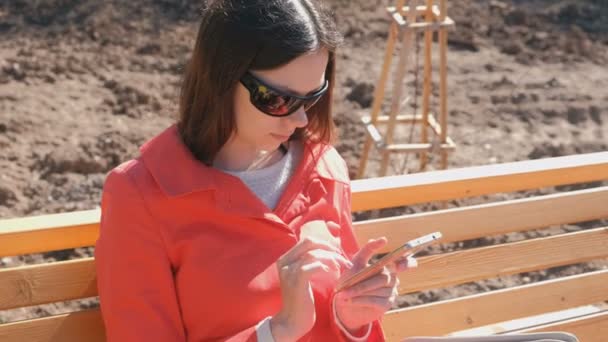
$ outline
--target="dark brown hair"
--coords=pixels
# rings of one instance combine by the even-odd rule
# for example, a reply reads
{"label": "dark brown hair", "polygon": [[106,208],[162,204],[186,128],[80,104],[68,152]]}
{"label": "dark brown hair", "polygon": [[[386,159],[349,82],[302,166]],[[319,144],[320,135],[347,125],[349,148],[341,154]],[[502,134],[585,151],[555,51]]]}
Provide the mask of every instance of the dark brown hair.
{"label": "dark brown hair", "polygon": [[186,67],[180,95],[178,129],[183,141],[196,158],[209,165],[235,129],[233,106],[235,88],[243,74],[248,70],[265,70],[277,68],[300,56],[323,49],[329,51],[329,60],[326,70],[326,78],[331,83],[328,92],[307,112],[309,121],[308,126],[295,132],[291,139],[312,139],[316,141],[330,143],[333,138],[334,125],[331,115],[331,106],[335,73],[335,60],[334,53],[341,39],[329,14],[321,5],[313,0],[210,0],[203,13],[193,53]]}

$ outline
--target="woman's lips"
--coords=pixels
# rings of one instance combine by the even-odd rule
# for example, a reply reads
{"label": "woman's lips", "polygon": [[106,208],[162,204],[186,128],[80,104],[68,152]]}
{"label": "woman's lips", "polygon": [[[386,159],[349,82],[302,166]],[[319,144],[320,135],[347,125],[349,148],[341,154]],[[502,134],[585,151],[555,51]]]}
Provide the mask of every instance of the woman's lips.
{"label": "woman's lips", "polygon": [[290,136],[288,135],[281,135],[272,133],[269,135],[271,135],[275,138],[281,141],[286,141],[288,140]]}

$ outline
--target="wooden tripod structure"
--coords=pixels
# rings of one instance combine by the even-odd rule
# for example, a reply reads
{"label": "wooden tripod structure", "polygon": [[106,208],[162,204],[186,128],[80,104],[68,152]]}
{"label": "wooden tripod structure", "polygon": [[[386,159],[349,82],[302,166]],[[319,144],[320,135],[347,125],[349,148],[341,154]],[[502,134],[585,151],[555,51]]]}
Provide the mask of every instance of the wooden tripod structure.
{"label": "wooden tripod structure", "polygon": [[[441,152],[441,168],[446,170],[448,152],[455,149],[455,144],[447,134],[447,30],[455,24],[447,15],[447,0],[439,0],[439,6],[434,5],[434,0],[427,0],[425,5],[418,6],[418,0],[409,0],[405,7],[405,0],[398,0],[395,7],[387,7],[387,11],[392,21],[381,75],[375,90],[371,116],[364,116],[362,120],[367,132],[366,139],[360,162],[357,178],[363,178],[372,142],[381,153],[382,157],[379,176],[386,176],[391,152],[420,153],[420,170],[426,169],[428,152]],[[407,70],[415,36],[419,31],[424,31],[424,81],[422,99],[422,113],[399,115],[402,102],[403,85]],[[432,52],[433,34],[438,31],[439,51],[439,116],[439,122],[430,111],[432,64],[431,56]],[[402,44],[399,55],[399,61],[394,79],[393,94],[389,115],[379,115],[384,98],[386,85],[396,43],[400,34]],[[394,134],[397,123],[414,125],[419,123],[422,127],[420,143],[394,144]],[[388,125],[384,138],[377,128],[379,124]],[[428,127],[435,135],[433,142],[429,142]],[[423,20],[417,21],[421,16]]]}

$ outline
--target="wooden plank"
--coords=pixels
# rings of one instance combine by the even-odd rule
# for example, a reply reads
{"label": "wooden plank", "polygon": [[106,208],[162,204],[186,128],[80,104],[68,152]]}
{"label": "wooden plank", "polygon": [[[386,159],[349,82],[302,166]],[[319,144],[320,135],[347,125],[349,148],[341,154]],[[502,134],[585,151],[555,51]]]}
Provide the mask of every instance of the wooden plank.
{"label": "wooden plank", "polygon": [[[430,126],[437,135],[442,135],[442,130],[440,125],[436,120],[434,114],[430,113],[432,114],[428,117],[428,122]],[[453,146],[455,146],[456,145],[452,139],[448,136],[447,137],[447,143]]]}
{"label": "wooden plank", "polygon": [[[464,197],[504,191],[513,191],[536,187],[602,180],[608,172],[608,152],[595,153],[530,161],[500,164],[388,177],[381,179],[372,179],[353,181],[353,211],[364,210]],[[4,220],[0,220],[0,256],[7,256],[94,245],[98,236],[99,210],[86,211]]]}
{"label": "wooden plank", "polygon": [[[439,89],[440,115],[440,119],[439,121],[441,129],[441,143],[444,144],[447,142],[448,114],[447,101],[447,56],[448,32],[446,27],[441,27],[438,36],[440,53],[440,63],[439,70],[440,76]],[[447,16],[447,0],[440,0],[440,11],[439,16],[440,22],[444,23]],[[447,169],[448,163],[448,155],[445,150],[441,150],[441,169]]]}
{"label": "wooden plank", "polygon": [[408,25],[409,19],[407,21],[404,17],[405,14],[410,14],[409,6],[405,6],[401,12],[396,12],[396,7],[388,7],[386,8],[389,18],[392,19],[392,23],[399,25],[400,28],[417,29],[424,29],[428,31],[437,30],[442,27],[450,27],[455,25],[455,23],[450,17],[445,16],[442,20],[440,10],[437,6],[429,6],[428,3],[434,0],[427,0],[427,4],[428,5],[417,6],[415,15],[418,16],[425,15],[425,21],[416,23],[412,25]]}
{"label": "wooden plank", "polygon": [[[385,140],[386,144],[389,145],[393,143],[394,135],[394,131],[396,127],[396,118],[401,108],[401,98],[403,94],[404,79],[409,66],[409,61],[413,51],[414,31],[412,30],[406,30],[402,35],[402,42],[396,74],[394,78],[393,92],[388,124],[386,131]],[[388,166],[390,159],[390,154],[388,150],[383,150],[380,165],[379,175],[382,177],[386,175],[388,170]],[[413,24],[416,20],[416,12],[411,10],[408,14],[408,21]],[[408,5],[412,8],[416,8],[418,0],[409,0]],[[400,16],[402,14],[394,13]]]}
{"label": "wooden plank", "polygon": [[60,262],[26,266],[14,268],[0,269],[0,310],[36,305],[82,298],[93,297],[97,295],[96,276],[94,258],[85,258]]}
{"label": "wooden plank", "polygon": [[[423,116],[414,114],[402,114],[396,116],[396,121],[399,123],[421,123],[423,120]],[[391,118],[387,115],[382,115],[377,117],[376,125],[386,124],[389,120]],[[362,120],[364,124],[371,122],[370,116],[363,116],[361,120]]]}
{"label": "wooden plank", "polygon": [[480,166],[395,176],[357,180],[352,182],[353,195],[352,204],[353,211],[369,210],[408,205],[412,204],[463,198],[495,193],[517,191],[559,185],[580,183],[604,180],[608,179],[608,152],[592,153]]}
{"label": "wooden plank", "polygon": [[605,311],[587,316],[554,323],[530,328],[519,331],[520,332],[538,332],[559,331],[563,331],[571,333],[577,336],[580,341],[589,342],[604,342],[608,336],[608,311]]}
{"label": "wooden plank", "polygon": [[[441,127],[434,117],[434,113],[427,113],[425,120],[424,115],[409,114],[399,115],[395,119],[399,123],[421,124],[425,127],[428,126],[434,131],[437,136],[441,136]],[[368,116],[363,116],[362,119],[363,124],[368,127],[368,133],[375,141],[377,146],[381,142],[382,138],[378,132],[377,126],[383,125],[387,123],[389,119],[389,116],[383,115],[377,117],[377,121],[375,125],[372,125],[374,131],[371,131],[369,127],[372,119]],[[456,145],[452,139],[448,135],[445,147],[452,149],[456,147]],[[425,143],[424,138],[422,139],[423,143]],[[374,134],[377,137],[374,139]],[[384,144],[383,141],[380,145]],[[428,142],[428,136],[427,138],[427,144]],[[411,143],[406,145],[412,145]]]}
{"label": "wooden plank", "polygon": [[413,271],[400,273],[399,278],[401,283],[399,293],[409,293],[429,289],[445,287],[494,277],[521,273],[604,258],[608,258],[608,228],[599,228],[590,230],[522,241],[417,258],[420,266]]}
{"label": "wooden plank", "polygon": [[[428,2],[427,0],[427,5],[420,5],[416,6],[416,15],[422,15],[428,12],[427,11]],[[395,13],[398,7],[393,6],[389,6],[385,8],[390,17],[391,16]],[[401,11],[399,12],[403,14],[408,14],[410,10],[410,6],[403,6]],[[432,14],[434,10],[438,10],[437,6],[432,6],[431,4],[431,8],[429,8]]]}
{"label": "wooden plank", "polygon": [[539,315],[535,315],[479,327],[471,329],[463,330],[449,334],[450,337],[465,336],[485,336],[497,334],[508,334],[518,332],[523,329],[529,329],[533,327],[542,326],[577,318],[586,317],[603,311],[596,305],[587,305],[584,306],[546,313]]}
{"label": "wooden plank", "polygon": [[[533,187],[534,181],[525,177],[532,177],[544,186],[574,182],[601,180],[608,172],[608,152],[590,154],[440,171],[364,180],[353,181],[353,210],[373,209],[504,191],[512,191]],[[389,247],[425,231],[443,230],[449,240],[452,235],[458,240],[482,236],[473,232],[479,231],[486,235],[503,232],[507,225],[530,220],[530,229],[541,226],[532,223],[533,213],[521,220],[514,214],[530,205],[547,214],[546,225],[562,223],[567,221],[556,222],[558,217],[590,213],[598,208],[596,204],[588,205],[592,202],[599,204],[605,201],[604,187],[599,189],[573,193],[588,193],[577,200],[569,199],[569,194],[560,200],[551,196],[535,199],[511,202],[514,207],[505,209],[493,204],[472,208],[471,212],[463,208],[455,209],[437,214],[423,214],[364,222],[355,224],[359,241],[367,241],[370,237],[385,235],[389,237]],[[4,220],[0,220],[0,257],[95,245],[99,232],[99,210],[84,211]],[[547,206],[578,208],[574,211],[550,210]],[[503,218],[501,223],[482,219],[479,215]],[[503,224],[503,228],[494,231],[491,224]],[[473,235],[457,236],[466,230]],[[541,222],[541,217],[536,214],[536,222]],[[464,219],[467,215],[478,219]],[[563,177],[567,172],[569,177]],[[488,212],[481,214],[487,208]],[[371,226],[377,226],[377,231]],[[387,187],[382,191],[381,186]]]}
{"label": "wooden plank", "polygon": [[567,308],[591,304],[608,299],[608,270],[602,270],[548,281],[454,299],[391,311],[383,317],[383,327],[388,341],[398,341],[409,336],[435,336],[447,334],[452,332],[547,312],[562,310]]}
{"label": "wooden plank", "polygon": [[435,19],[443,22],[448,26],[453,26],[456,24],[455,23],[451,18],[447,16],[447,12],[444,19],[441,19],[441,15],[440,10],[437,6],[433,6],[432,9],[433,15]]}
{"label": "wooden plank", "polygon": [[437,148],[434,144],[428,143],[412,143],[410,144],[392,144],[384,147],[384,149],[389,151],[393,153],[404,152],[418,152],[429,151],[435,148],[442,150],[447,150],[451,151],[455,149],[455,146],[448,144],[450,143],[440,144]]}
{"label": "wooden plank", "polygon": [[100,209],[66,213],[0,220],[0,257],[32,253],[36,253],[95,245],[99,232]]}
{"label": "wooden plank", "polygon": [[[385,89],[390,69],[397,39],[399,32],[397,25],[392,23],[390,27],[381,74],[375,88],[371,114],[371,123],[376,125],[376,120],[380,111],[384,97]],[[364,177],[372,141],[367,136],[362,151],[359,168],[357,171],[357,178],[359,179]],[[398,0],[396,4],[397,8],[402,8],[405,0]]]}
{"label": "wooden plank", "polygon": [[[432,31],[425,31],[424,38],[424,56],[425,60],[424,68],[422,108],[423,123],[421,133],[421,140],[423,144],[429,142],[428,135],[428,122],[430,107],[432,72],[432,38],[433,34]],[[426,5],[427,9],[425,17],[426,22],[433,22],[433,0],[426,0]],[[426,169],[426,165],[428,160],[426,151],[422,151],[419,156],[420,160],[420,169],[421,171]]]}
{"label": "wooden plank", "polygon": [[448,18],[439,22],[428,23],[426,22],[421,22],[409,24],[408,20],[404,20],[402,16],[396,13],[392,15],[393,22],[400,26],[398,27],[403,30],[412,30],[429,32],[444,29],[450,28],[454,25],[454,21]]}
{"label": "wooden plank", "polygon": [[508,201],[408,215],[354,222],[355,235],[360,245],[371,239],[383,236],[388,237],[388,244],[380,252],[392,250],[406,241],[436,231],[443,232],[442,243],[473,239],[482,237],[547,227],[554,225],[588,221],[604,218],[608,218],[608,186]]}
{"label": "wooden plank", "polygon": [[0,325],[0,341],[7,342],[21,342],[25,341],[32,342],[80,342],[84,341],[91,342],[102,342],[106,340],[103,322],[99,309],[94,309],[37,319],[28,320]]}
{"label": "wooden plank", "polygon": [[380,133],[377,129],[375,125],[370,122],[365,124],[366,129],[368,134],[367,139],[371,138],[373,141],[376,148],[379,149],[384,147],[384,144],[383,139]]}

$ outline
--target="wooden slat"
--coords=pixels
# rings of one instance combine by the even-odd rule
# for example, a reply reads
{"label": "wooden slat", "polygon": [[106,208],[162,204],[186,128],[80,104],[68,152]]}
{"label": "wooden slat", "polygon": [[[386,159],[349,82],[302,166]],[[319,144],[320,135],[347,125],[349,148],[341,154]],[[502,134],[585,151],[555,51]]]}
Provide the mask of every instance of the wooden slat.
{"label": "wooden slat", "polygon": [[[402,205],[478,195],[503,191],[513,191],[536,187],[592,181],[605,179],[608,172],[608,152],[602,152],[542,160],[528,161],[424,173],[353,181],[353,211]],[[0,220],[0,257],[43,252],[94,245],[99,233],[99,222],[100,210],[84,211],[4,220]],[[567,173],[567,177],[562,176]]]}
{"label": "wooden slat", "polygon": [[553,323],[522,330],[518,332],[536,332],[559,331],[569,332],[577,336],[580,341],[589,342],[605,342],[608,337],[608,311],[602,311],[604,312],[594,314],[587,316],[560,322]]}
{"label": "wooden slat", "polygon": [[[354,224],[358,241],[362,243],[373,237],[386,236],[390,239],[384,251],[394,248],[400,243],[428,232],[440,230],[444,233],[444,242],[457,241],[512,231],[531,229],[557,224],[569,223],[608,217],[608,207],[601,204],[608,202],[608,187],[598,188],[513,201],[460,208],[431,213],[426,213],[359,222]],[[99,233],[99,210],[86,211],[12,219],[0,221],[0,257],[7,256],[56,250],[94,245]],[[501,220],[488,220],[495,217],[501,217]],[[576,210],[562,210],[562,208],[570,208]]]}
{"label": "wooden slat", "polygon": [[384,149],[389,151],[393,153],[406,153],[431,151],[435,148],[442,150],[447,150],[451,151],[455,150],[456,146],[448,144],[441,144],[436,147],[430,143],[415,143],[411,144],[395,144],[387,145]]}
{"label": "wooden slat", "polygon": [[598,228],[592,230],[582,231],[555,236],[460,251],[418,258],[419,266],[416,270],[400,273],[400,293],[408,293],[428,289],[444,287],[494,277],[532,271],[593,260],[608,257],[608,228]]}
{"label": "wooden slat", "polygon": [[403,19],[403,17],[396,13],[392,15],[392,19],[395,23],[399,25],[399,27],[402,31],[406,30],[427,31],[435,31],[439,29],[445,28],[449,28],[454,25],[454,21],[448,18],[442,21],[429,23],[430,22],[421,22],[410,24],[409,25],[408,21]]}
{"label": "wooden slat", "polygon": [[392,311],[386,314],[383,319],[383,327],[389,341],[398,341],[408,336],[435,336],[532,315],[595,303],[608,299],[608,269],[579,275],[475,295]]}
{"label": "wooden slat", "polygon": [[435,171],[397,176],[393,176],[356,180],[352,182],[353,195],[352,204],[353,211],[368,210],[470,197],[493,193],[508,192],[559,185],[589,182],[608,179],[608,152],[593,153],[551,158],[446,170]]}
{"label": "wooden slat", "polygon": [[[425,5],[419,5],[417,6],[416,7],[416,15],[422,15],[426,13],[428,7]],[[397,12],[397,7],[393,6],[389,6],[385,8],[390,17],[391,16],[395,13]],[[410,6],[403,6],[400,12],[398,13],[402,13],[406,14],[410,12]],[[437,6],[432,6],[429,10],[433,11]]]}
{"label": "wooden slat", "polygon": [[[443,130],[439,122],[436,121],[434,114],[432,114],[428,116],[428,121],[429,125],[432,129],[438,136],[442,136],[443,134]],[[448,136],[446,136],[446,142],[451,146],[456,146],[455,142]]]}
{"label": "wooden slat", "polygon": [[37,319],[5,324],[0,325],[0,341],[7,342],[21,342],[25,341],[32,342],[80,342],[84,341],[91,342],[101,342],[105,341],[105,332],[103,323],[99,309],[92,309],[83,311]]}
{"label": "wooden slat", "polygon": [[12,219],[0,220],[0,257],[43,252],[94,245],[99,233],[100,209],[91,210],[68,213],[46,215]]}
{"label": "wooden slat", "polygon": [[405,242],[417,237],[439,230],[443,233],[442,243],[473,239],[477,238],[546,227],[556,225],[594,220],[608,217],[608,186],[596,188],[508,201],[409,215],[355,222],[354,227],[357,239],[360,245],[373,238],[384,236],[388,237],[388,244],[380,252],[392,250]]}
{"label": "wooden slat", "polygon": [[47,264],[26,266],[14,268],[0,269],[0,310],[15,308],[81,298],[93,297],[97,295],[95,264],[93,258],[79,259]]}
{"label": "wooden slat", "polygon": [[[423,123],[423,116],[420,114],[402,114],[396,116],[396,121],[400,123]],[[376,125],[381,125],[387,123],[389,119],[389,115],[382,115],[377,117]],[[370,116],[363,116],[361,119],[364,124],[371,123],[371,119]]]}
{"label": "wooden slat", "polygon": [[446,335],[451,337],[500,335],[505,334],[509,334],[521,331],[523,329],[529,329],[533,327],[538,327],[546,325],[589,316],[603,311],[596,305],[587,305],[579,307],[571,308],[564,310],[549,312],[538,315],[534,315],[507,321],[459,331]]}

